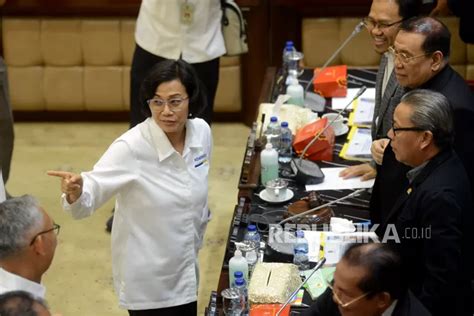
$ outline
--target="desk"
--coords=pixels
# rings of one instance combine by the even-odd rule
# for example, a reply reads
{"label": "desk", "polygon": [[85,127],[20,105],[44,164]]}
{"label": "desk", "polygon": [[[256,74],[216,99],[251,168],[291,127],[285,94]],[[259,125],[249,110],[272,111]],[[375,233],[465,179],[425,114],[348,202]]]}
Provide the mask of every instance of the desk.
{"label": "desk", "polygon": [[[290,187],[295,193],[294,197],[288,202],[281,204],[269,204],[263,201],[259,198],[257,193],[265,188],[259,184],[260,168],[260,152],[261,148],[255,147],[249,143],[244,154],[244,158],[239,181],[238,203],[235,207],[228,234],[225,256],[222,265],[217,291],[218,298],[217,301],[218,307],[221,302],[220,294],[222,290],[229,287],[228,262],[233,255],[235,248],[233,242],[242,240],[248,223],[257,223],[264,241],[268,236],[268,225],[263,221],[258,219],[263,214],[270,211],[276,211],[273,216],[267,216],[266,218],[272,220],[276,223],[281,219],[281,211],[279,215],[277,210],[283,210],[286,205],[297,200],[306,195],[304,187],[295,183],[290,183]],[[369,218],[368,205],[368,193],[353,203],[362,204],[366,207],[353,207],[341,206],[333,207],[336,216],[346,217],[357,222],[364,221]],[[275,100],[282,86],[275,85],[277,74],[276,68],[268,68],[265,75],[265,79],[262,86],[260,98],[260,103]],[[292,258],[289,258],[284,255],[276,257],[266,248],[264,261],[270,261],[291,262]],[[342,197],[353,191],[348,190],[332,191],[322,191],[320,192],[334,197]],[[335,155],[334,162],[348,165],[360,163],[343,160]],[[280,168],[280,174],[283,174],[289,170],[289,166],[281,163]],[[308,80],[311,75],[310,71],[302,75],[303,80]],[[344,142],[346,135],[336,138],[336,142],[340,143]],[[332,165],[321,163],[317,163],[321,167],[332,167]],[[365,73],[374,77],[371,79],[375,81],[375,72]],[[363,72],[359,69],[354,72]]]}

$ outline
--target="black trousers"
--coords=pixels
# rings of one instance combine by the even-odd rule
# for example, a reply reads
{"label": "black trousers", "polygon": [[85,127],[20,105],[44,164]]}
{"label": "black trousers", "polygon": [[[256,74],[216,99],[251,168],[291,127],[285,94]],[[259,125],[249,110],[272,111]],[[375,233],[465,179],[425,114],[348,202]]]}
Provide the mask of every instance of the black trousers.
{"label": "black trousers", "polygon": [[0,56],[0,169],[2,170],[3,180],[1,178],[0,180],[6,183],[9,177],[13,148],[14,138],[13,119],[10,105],[8,84],[7,71],[6,67],[2,58]]}
{"label": "black trousers", "polygon": [[197,302],[192,302],[187,304],[166,308],[157,309],[149,310],[128,310],[130,316],[192,316],[197,315]]}
{"label": "black trousers", "polygon": [[[157,63],[166,59],[150,53],[141,48],[140,46],[136,45],[133,57],[131,69],[130,104],[131,115],[130,120],[130,129],[147,118],[141,109],[146,105],[144,104],[140,104],[139,96],[140,86],[150,69]],[[207,105],[204,111],[198,117],[203,118],[210,125],[212,121],[212,117],[214,104],[214,100],[217,88],[219,77],[219,58],[217,58],[207,62],[191,64],[196,71],[206,90],[204,91],[207,98]]]}

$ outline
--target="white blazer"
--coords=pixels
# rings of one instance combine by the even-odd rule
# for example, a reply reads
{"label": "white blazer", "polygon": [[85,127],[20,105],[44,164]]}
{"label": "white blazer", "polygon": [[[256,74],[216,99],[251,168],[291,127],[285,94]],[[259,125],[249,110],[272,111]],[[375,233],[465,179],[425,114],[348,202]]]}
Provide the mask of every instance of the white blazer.
{"label": "white blazer", "polygon": [[114,286],[119,298],[119,306],[131,310],[141,310],[161,308],[186,304],[197,300],[197,257],[208,219],[208,174],[212,142],[210,128],[204,120],[196,118],[187,121],[185,145],[182,156],[173,148],[165,134],[152,119],[150,117],[115,140],[91,171],[82,173],[84,181],[83,194],[75,203],[69,206],[63,194],[63,207],[76,218],[82,218],[90,215],[112,197],[116,196],[115,212],[112,230],[112,257]]}

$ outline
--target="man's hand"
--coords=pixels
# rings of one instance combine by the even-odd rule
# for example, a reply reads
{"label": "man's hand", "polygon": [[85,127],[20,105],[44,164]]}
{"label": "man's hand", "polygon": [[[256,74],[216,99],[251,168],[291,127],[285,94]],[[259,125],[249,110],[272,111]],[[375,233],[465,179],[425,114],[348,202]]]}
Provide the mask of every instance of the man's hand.
{"label": "man's hand", "polygon": [[390,140],[385,138],[373,141],[371,147],[371,152],[373,160],[379,165],[383,164],[382,163],[384,152]]}
{"label": "man's hand", "polygon": [[376,169],[373,168],[370,164],[366,163],[365,164],[357,165],[346,168],[340,172],[339,176],[345,179],[351,178],[354,177],[361,177],[361,181],[366,181],[375,178],[376,174]]}
{"label": "man's hand", "polygon": [[61,181],[61,191],[66,194],[66,199],[70,205],[73,203],[81,196],[82,192],[83,180],[81,175],[69,172],[61,171],[49,171],[46,173],[50,176],[54,176],[62,178]]}

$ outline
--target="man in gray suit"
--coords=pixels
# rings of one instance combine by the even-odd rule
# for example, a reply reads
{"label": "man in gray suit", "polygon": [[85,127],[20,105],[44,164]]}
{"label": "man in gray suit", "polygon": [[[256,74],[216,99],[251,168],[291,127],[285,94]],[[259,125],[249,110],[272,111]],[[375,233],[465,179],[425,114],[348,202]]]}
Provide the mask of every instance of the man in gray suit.
{"label": "man in gray suit", "polygon": [[[373,143],[372,148],[372,156],[382,158],[384,149],[388,143],[386,135],[391,126],[391,118],[395,107],[399,102],[403,94],[399,87],[394,71],[394,56],[388,52],[388,48],[393,45],[396,36],[402,21],[419,14],[421,7],[421,1],[417,0],[373,0],[369,14],[363,21],[373,40],[373,46],[375,51],[382,55],[376,79],[376,96],[374,113],[372,125],[372,140],[384,139]],[[362,176],[362,180],[368,180],[376,177],[376,166],[374,160],[373,162],[349,167],[340,172],[340,177],[347,178]]]}

